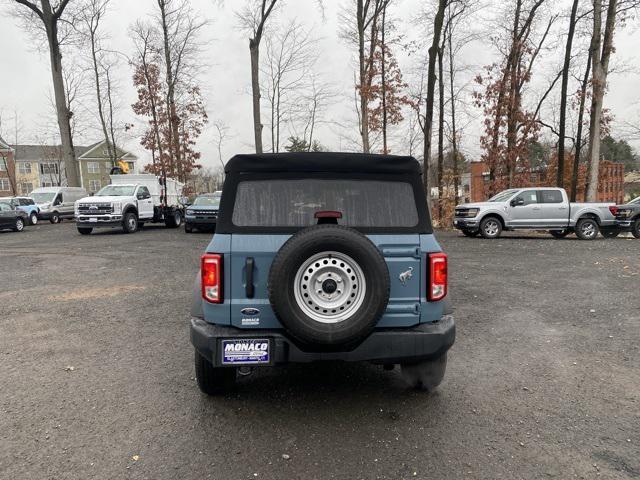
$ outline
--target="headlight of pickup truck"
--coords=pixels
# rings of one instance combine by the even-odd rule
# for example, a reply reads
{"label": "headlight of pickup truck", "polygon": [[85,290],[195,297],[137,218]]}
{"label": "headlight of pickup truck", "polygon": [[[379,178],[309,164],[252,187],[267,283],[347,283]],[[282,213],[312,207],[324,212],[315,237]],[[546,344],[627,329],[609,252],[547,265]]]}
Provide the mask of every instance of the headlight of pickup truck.
{"label": "headlight of pickup truck", "polygon": [[118,214],[120,214],[122,211],[122,204],[120,203],[112,203],[113,213]]}
{"label": "headlight of pickup truck", "polygon": [[457,209],[455,212],[455,216],[461,218],[474,218],[478,215],[479,211],[479,208],[470,208],[468,209]]}

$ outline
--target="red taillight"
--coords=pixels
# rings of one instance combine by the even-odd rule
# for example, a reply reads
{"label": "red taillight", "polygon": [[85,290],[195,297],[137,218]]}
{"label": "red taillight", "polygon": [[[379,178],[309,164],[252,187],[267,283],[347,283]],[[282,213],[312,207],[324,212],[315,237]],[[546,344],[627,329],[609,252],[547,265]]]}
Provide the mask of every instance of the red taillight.
{"label": "red taillight", "polygon": [[428,271],[429,275],[427,282],[428,287],[427,298],[430,301],[438,301],[443,299],[447,295],[448,285],[448,279],[447,266],[448,264],[447,255],[443,253],[433,253],[428,256],[429,267]]}
{"label": "red taillight", "polygon": [[616,206],[609,206],[609,209],[613,216],[617,216],[618,212],[618,207]]}
{"label": "red taillight", "polygon": [[223,256],[219,254],[206,254],[201,257],[201,274],[202,296],[206,301],[213,303],[223,303]]}

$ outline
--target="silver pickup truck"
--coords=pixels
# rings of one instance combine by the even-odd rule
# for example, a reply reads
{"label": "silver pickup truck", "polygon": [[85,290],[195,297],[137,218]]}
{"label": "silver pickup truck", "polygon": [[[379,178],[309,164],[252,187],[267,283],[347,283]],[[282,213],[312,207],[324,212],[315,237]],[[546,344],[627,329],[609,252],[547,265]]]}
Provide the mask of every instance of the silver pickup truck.
{"label": "silver pickup truck", "polygon": [[611,209],[616,205],[612,203],[570,203],[566,191],[560,188],[519,188],[503,191],[485,202],[458,205],[455,210],[454,227],[462,231],[465,236],[472,237],[479,235],[488,239],[498,238],[503,231],[520,229],[547,230],[556,238],[563,238],[573,232],[582,240],[594,240],[600,231],[605,238],[616,237],[620,232]]}

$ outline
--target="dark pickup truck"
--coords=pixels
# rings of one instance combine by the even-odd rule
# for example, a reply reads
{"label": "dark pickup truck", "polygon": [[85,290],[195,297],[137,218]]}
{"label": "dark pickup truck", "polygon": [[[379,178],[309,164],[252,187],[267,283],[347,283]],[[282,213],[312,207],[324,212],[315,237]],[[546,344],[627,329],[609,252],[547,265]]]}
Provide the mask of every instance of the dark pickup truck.
{"label": "dark pickup truck", "polygon": [[640,197],[639,197],[624,205],[609,208],[615,216],[617,227],[622,231],[631,232],[635,238],[640,238]]}

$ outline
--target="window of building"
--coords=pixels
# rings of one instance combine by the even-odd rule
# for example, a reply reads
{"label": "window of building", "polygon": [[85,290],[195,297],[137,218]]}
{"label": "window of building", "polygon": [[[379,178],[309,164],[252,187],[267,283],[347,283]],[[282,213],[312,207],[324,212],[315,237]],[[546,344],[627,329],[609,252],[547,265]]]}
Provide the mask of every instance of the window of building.
{"label": "window of building", "polygon": [[129,173],[133,173],[134,167],[134,163],[132,162],[127,162],[127,164],[129,169]]}
{"label": "window of building", "polygon": [[0,191],[9,191],[10,189],[10,184],[9,179],[5,178],[0,178]]}
{"label": "window of building", "polygon": [[0,171],[6,171],[6,167],[5,162],[7,160],[2,157],[0,157]]}
{"label": "window of building", "polygon": [[26,195],[30,194],[33,189],[33,183],[29,182],[22,182],[19,187],[20,191],[21,194]]}
{"label": "window of building", "polygon": [[59,167],[57,163],[47,162],[45,163],[41,163],[40,166],[40,173],[43,174],[51,174],[58,175],[59,173]]}
{"label": "window of building", "polygon": [[100,180],[90,180],[89,185],[89,190],[92,192],[96,192],[101,189],[101,184]]}
{"label": "window of building", "polygon": [[87,169],[88,173],[92,174],[96,174],[100,173],[100,166],[99,162],[88,162],[87,165]]}
{"label": "window of building", "polygon": [[43,180],[42,182],[41,180],[41,187],[45,188],[50,187],[51,187],[55,186],[53,182],[49,181],[47,181]]}
{"label": "window of building", "polygon": [[32,167],[30,162],[18,162],[18,170],[20,174],[31,174],[32,172]]}

